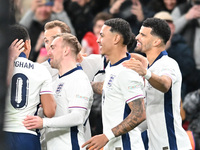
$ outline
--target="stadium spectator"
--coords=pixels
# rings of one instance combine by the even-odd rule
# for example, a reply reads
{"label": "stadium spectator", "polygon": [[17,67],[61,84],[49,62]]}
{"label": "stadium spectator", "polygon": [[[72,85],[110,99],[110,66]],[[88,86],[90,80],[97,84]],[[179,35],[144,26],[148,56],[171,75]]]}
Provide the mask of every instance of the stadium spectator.
{"label": "stadium spectator", "polygon": [[100,32],[101,28],[103,25],[106,19],[107,20],[113,17],[109,14],[105,12],[101,12],[97,14],[93,20],[93,32],[90,32],[90,31],[85,34],[81,42],[82,46],[82,51],[80,52],[85,53],[88,55],[93,54],[100,54],[99,47],[98,43],[96,42]]}
{"label": "stadium spectator", "polygon": [[58,20],[60,20],[66,23],[70,28],[73,34],[75,34],[75,32],[72,25],[70,20],[66,12],[64,11],[59,12],[61,13],[54,13],[52,9],[53,9],[54,1],[52,0],[46,2],[35,0],[32,1],[31,9],[28,11],[26,13],[20,21],[19,23],[25,26],[28,30],[31,40],[32,50],[29,58],[33,61],[36,61],[39,54],[41,48],[44,47],[43,39],[44,37],[43,32],[45,23],[49,21],[57,19]]}

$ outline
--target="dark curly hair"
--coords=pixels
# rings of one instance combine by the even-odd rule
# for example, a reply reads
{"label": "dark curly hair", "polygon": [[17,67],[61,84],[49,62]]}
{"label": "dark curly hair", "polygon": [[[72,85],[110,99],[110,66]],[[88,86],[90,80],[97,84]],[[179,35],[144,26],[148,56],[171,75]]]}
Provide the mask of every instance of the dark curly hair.
{"label": "dark curly hair", "polygon": [[128,46],[129,45],[130,45],[135,42],[135,36],[132,32],[130,25],[127,21],[121,18],[111,18],[113,19],[106,20],[104,24],[111,27],[110,31],[112,32],[116,32],[122,35],[123,39],[123,44]]}
{"label": "dark curly hair", "polygon": [[152,29],[151,34],[157,36],[159,36],[162,40],[163,38],[163,42],[166,44],[170,37],[171,33],[171,32],[170,28],[165,20],[163,20],[156,18],[148,18],[143,22],[142,26],[151,28]]}
{"label": "dark curly hair", "polygon": [[9,32],[8,36],[10,45],[15,39],[23,39],[24,43],[25,41],[30,39],[29,34],[27,30],[24,26],[17,24],[13,24],[15,25],[10,25],[9,27],[9,31],[7,32]]}

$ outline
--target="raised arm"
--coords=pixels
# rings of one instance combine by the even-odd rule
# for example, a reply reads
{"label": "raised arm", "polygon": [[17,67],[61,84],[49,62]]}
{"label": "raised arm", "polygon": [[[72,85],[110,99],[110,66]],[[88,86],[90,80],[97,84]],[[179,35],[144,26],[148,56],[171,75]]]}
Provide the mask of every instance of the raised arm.
{"label": "raised arm", "polygon": [[9,85],[13,74],[14,64],[14,62],[20,54],[20,53],[24,51],[24,44],[23,40],[19,40],[18,39],[14,40],[11,44],[9,48],[9,55],[8,64],[7,79],[7,85]]}
{"label": "raised arm", "polygon": [[175,33],[180,33],[184,28],[191,20],[198,19],[200,16],[200,7],[199,5],[195,5],[193,6],[186,12],[184,13],[186,14],[181,14],[180,8],[178,7],[177,7],[172,11],[172,15],[176,29],[175,27]]}
{"label": "raised arm", "polygon": [[39,0],[32,0],[31,5],[31,6],[30,10],[28,10],[19,22],[19,24],[21,24],[25,26],[27,28],[29,28],[31,24],[34,19],[35,12],[38,7],[43,4],[43,1]]}

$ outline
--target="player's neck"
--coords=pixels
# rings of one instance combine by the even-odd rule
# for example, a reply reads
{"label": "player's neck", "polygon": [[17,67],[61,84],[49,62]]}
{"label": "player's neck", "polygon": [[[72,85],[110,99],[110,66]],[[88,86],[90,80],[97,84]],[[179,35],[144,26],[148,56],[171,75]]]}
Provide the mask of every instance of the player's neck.
{"label": "player's neck", "polygon": [[116,63],[120,60],[126,57],[127,55],[126,56],[127,50],[124,48],[119,50],[115,52],[114,52],[108,56],[108,58],[110,61],[111,65],[115,64]]}
{"label": "player's neck", "polygon": [[77,66],[76,64],[76,60],[72,59],[69,60],[69,59],[66,61],[62,61],[58,70],[59,70],[59,75],[61,76],[67,72],[71,70]]}
{"label": "player's neck", "polygon": [[150,66],[160,54],[164,49],[160,49],[159,47],[159,49],[155,48],[147,52],[146,53],[147,59],[149,63]]}

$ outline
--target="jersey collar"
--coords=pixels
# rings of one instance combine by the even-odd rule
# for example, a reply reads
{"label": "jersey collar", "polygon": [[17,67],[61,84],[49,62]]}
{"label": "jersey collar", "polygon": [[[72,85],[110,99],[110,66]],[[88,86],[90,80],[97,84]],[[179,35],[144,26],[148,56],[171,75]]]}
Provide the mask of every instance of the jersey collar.
{"label": "jersey collar", "polygon": [[168,55],[167,51],[165,50],[163,51],[159,54],[159,55],[150,66],[148,64],[148,68],[149,68],[158,60],[163,56],[166,55]]}
{"label": "jersey collar", "polygon": [[76,71],[77,70],[82,70],[82,67],[81,66],[77,66],[77,67],[72,69],[61,76],[58,77],[61,78],[70,74]]}
{"label": "jersey collar", "polygon": [[110,67],[115,66],[123,62],[124,61],[129,60],[131,57],[129,53],[126,53],[127,57],[123,58],[114,64],[112,66],[110,63]]}
{"label": "jersey collar", "polygon": [[21,52],[19,56],[20,57],[26,58],[26,54],[23,52]]}
{"label": "jersey collar", "polygon": [[106,60],[106,56],[102,56],[104,57],[104,68],[102,69],[105,69],[109,61]]}
{"label": "jersey collar", "polygon": [[49,57],[48,62],[50,65],[50,59]]}

